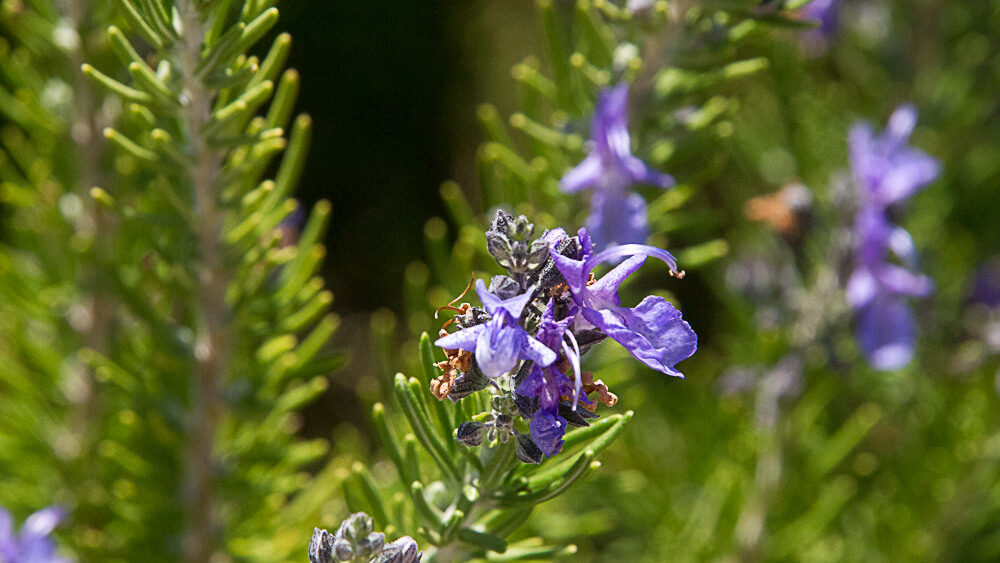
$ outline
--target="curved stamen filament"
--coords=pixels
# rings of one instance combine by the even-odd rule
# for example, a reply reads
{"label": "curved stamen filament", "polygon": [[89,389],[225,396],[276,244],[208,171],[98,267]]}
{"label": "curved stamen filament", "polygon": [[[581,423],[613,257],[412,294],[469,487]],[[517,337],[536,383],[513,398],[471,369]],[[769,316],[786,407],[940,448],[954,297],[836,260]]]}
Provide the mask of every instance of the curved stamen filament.
{"label": "curved stamen filament", "polygon": [[572,410],[576,411],[577,405],[580,397],[580,393],[582,386],[582,377],[580,365],[580,352],[577,340],[571,331],[567,331],[565,334],[571,342],[573,349],[571,350],[565,340],[562,343],[562,347],[567,357],[570,361],[574,371],[575,381],[575,393]]}
{"label": "curved stamen filament", "polygon": [[666,250],[647,245],[639,244],[626,244],[608,248],[592,256],[585,264],[584,271],[590,271],[599,264],[619,259],[639,255],[643,255],[659,259],[665,263],[669,267],[671,275],[680,279],[684,277],[684,272],[678,269],[676,258]]}
{"label": "curved stamen filament", "polygon": [[454,304],[465,296],[467,292],[471,289],[474,283],[475,279],[475,274],[473,274],[471,278],[469,283],[463,292],[457,297],[451,301],[446,305],[438,308],[435,312],[434,318],[437,319],[440,311],[445,310],[450,310],[462,313],[465,313],[462,309],[454,307]]}

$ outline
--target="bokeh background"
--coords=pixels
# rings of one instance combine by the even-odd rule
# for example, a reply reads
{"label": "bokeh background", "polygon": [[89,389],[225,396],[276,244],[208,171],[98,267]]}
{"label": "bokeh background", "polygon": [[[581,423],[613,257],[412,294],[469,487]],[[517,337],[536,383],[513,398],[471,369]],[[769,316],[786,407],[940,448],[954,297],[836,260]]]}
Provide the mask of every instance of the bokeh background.
{"label": "bokeh background", "polygon": [[[1000,0],[844,0],[833,3],[838,25],[823,31],[806,22],[801,0],[536,1],[518,0],[325,2],[282,0],[280,22],[258,49],[283,31],[293,38],[289,64],[303,80],[295,110],[311,115],[314,128],[308,162],[295,195],[307,210],[323,199],[332,203],[322,275],[335,295],[329,326],[338,326],[311,403],[275,422],[267,417],[280,392],[258,400],[236,382],[231,388],[231,433],[218,441],[227,448],[227,518],[252,514],[226,531],[233,560],[285,561],[304,554],[312,524],[333,529],[351,508],[345,494],[362,467],[390,505],[405,505],[406,496],[371,424],[372,405],[382,400],[398,429],[403,423],[391,391],[394,373],[422,376],[418,339],[441,328],[433,312],[459,295],[472,277],[500,273],[486,249],[483,230],[498,207],[525,214],[539,227],[577,229],[588,217],[588,195],[561,195],[557,180],[585,155],[593,103],[603,86],[630,81],[632,148],[641,159],[678,179],[673,191],[636,187],[649,203],[652,244],[674,251],[688,276],[672,280],[661,264],[648,264],[622,290],[629,305],[654,292],[675,302],[699,336],[699,351],[680,365],[684,381],[644,369],[611,341],[588,353],[584,366],[621,398],[613,412],[636,412],[626,432],[600,456],[603,467],[568,493],[539,507],[515,536],[578,546],[573,561],[962,561],[1000,561],[1000,29]],[[103,415],[87,437],[103,457],[94,466],[73,447],[74,377],[86,372],[78,350],[92,344],[74,329],[69,313],[88,291],[62,259],[86,274],[88,254],[70,248],[74,226],[57,197],[34,196],[5,185],[3,243],[28,249],[1,255],[3,272],[23,274],[0,287],[20,301],[0,318],[1,389],[18,397],[16,424],[2,425],[0,465],[0,503],[22,518],[44,503],[76,504],[77,512],[56,537],[86,560],[109,560],[156,546],[154,560],[173,560],[180,551],[180,501],[187,367],[142,330],[111,335],[127,344],[110,350],[161,387],[140,392],[100,380]],[[861,120],[880,130],[903,102],[920,111],[912,145],[941,161],[940,178],[890,215],[912,234],[923,271],[937,284],[933,296],[913,301],[920,339],[913,363],[895,372],[868,366],[854,339],[854,319],[841,289],[851,270],[855,192],[849,169],[847,132]],[[18,28],[26,2],[2,2],[3,41],[26,42],[34,30]],[[278,323],[264,296],[245,331],[262,341]],[[52,74],[70,80],[80,63],[42,47]],[[270,373],[257,350],[240,349],[235,359],[255,378]],[[92,44],[103,69],[116,68],[100,26],[94,26]],[[2,146],[38,148],[5,121]],[[134,180],[117,156],[107,173]],[[154,275],[125,263],[133,281]],[[36,144],[57,154],[67,139]],[[145,256],[145,249],[126,248],[119,257]],[[169,303],[156,312],[173,321]],[[136,479],[149,465],[160,473]]]}
{"label": "bokeh background", "polygon": [[[699,140],[700,160],[674,151],[681,168],[661,167],[696,188],[668,238],[654,238],[672,250],[721,238],[726,253],[668,287],[701,337],[701,351],[682,366],[688,377],[684,383],[631,367],[611,344],[588,362],[623,398],[618,408],[637,410],[636,424],[605,456],[606,470],[571,495],[539,511],[528,531],[579,543],[583,559],[704,560],[991,560],[1000,555],[995,464],[998,415],[995,310],[973,300],[976,283],[995,283],[996,270],[981,270],[1000,249],[995,219],[1000,206],[1000,2],[844,1],[839,5],[839,24],[831,34],[778,27],[739,50],[738,56],[765,56],[766,70],[709,92],[727,103],[710,142]],[[386,373],[406,368],[416,333],[436,330],[427,312],[458,294],[464,284],[426,270],[437,237],[453,243],[460,228],[441,203],[440,183],[456,179],[476,213],[488,216],[475,163],[477,147],[487,137],[476,118],[480,102],[491,102],[504,121],[522,102],[510,68],[528,55],[543,56],[545,46],[537,15],[527,2],[385,2],[354,6],[290,2],[285,20],[297,41],[292,63],[304,73],[306,89],[299,106],[314,116],[319,130],[300,197],[331,199],[335,208],[327,270],[348,328],[340,333],[355,359],[325,400],[308,410],[311,429],[348,420],[365,428],[365,407],[384,390]],[[835,304],[843,295],[819,288],[828,275],[843,278],[850,267],[848,255],[828,252],[849,237],[847,131],[862,118],[881,129],[892,110],[905,101],[917,105],[921,121],[912,142],[944,164],[942,177],[898,214],[920,248],[923,269],[939,284],[935,297],[916,304],[922,338],[915,363],[896,374],[867,368],[853,343],[850,313]],[[746,216],[747,201],[791,185],[805,186],[806,202],[794,234]],[[658,124],[656,103],[644,97],[633,133],[642,142]],[[817,324],[818,339],[802,349],[793,334],[811,313],[830,316]],[[630,297],[667,284],[654,276],[638,281]],[[586,214],[586,197],[570,203],[576,228]],[[431,303],[405,300],[414,287],[430,288]],[[661,62],[696,71],[701,62],[667,59]],[[818,299],[833,304],[817,313],[807,307]],[[585,133],[587,115],[580,114],[572,128]],[[345,409],[345,397],[354,394],[358,405]],[[479,261],[480,273],[493,272],[488,261]]]}

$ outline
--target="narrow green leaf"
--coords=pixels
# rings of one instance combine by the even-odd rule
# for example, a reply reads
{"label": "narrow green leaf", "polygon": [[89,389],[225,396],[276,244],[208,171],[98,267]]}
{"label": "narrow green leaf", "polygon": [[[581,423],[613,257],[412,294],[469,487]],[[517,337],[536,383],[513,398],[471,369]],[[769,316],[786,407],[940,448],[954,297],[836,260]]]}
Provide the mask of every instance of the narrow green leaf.
{"label": "narrow green leaf", "polygon": [[424,523],[429,529],[440,530],[443,528],[444,524],[441,513],[427,501],[424,491],[424,487],[422,483],[418,481],[412,481],[410,488],[410,494],[417,512],[423,519]]}
{"label": "narrow green leaf", "polygon": [[260,64],[258,71],[251,81],[250,85],[267,80],[273,81],[277,79],[279,74],[286,63],[290,52],[291,42],[291,36],[287,33],[282,33],[276,37],[268,53]]}
{"label": "narrow green leaf", "polygon": [[412,389],[404,375],[397,374],[395,380],[395,389],[401,405],[403,412],[415,435],[440,468],[445,477],[454,482],[461,483],[463,479],[454,464],[447,449],[441,441],[440,436],[435,433],[433,424],[418,404],[419,399],[413,395]]}
{"label": "narrow green leaf", "polygon": [[117,26],[111,25],[108,30],[109,43],[122,64],[126,66],[134,62],[140,62],[144,63],[144,59],[139,55],[125,35]]}
{"label": "narrow green leaf", "polygon": [[297,184],[302,174],[310,140],[311,132],[311,118],[304,114],[298,116],[293,125],[286,152],[281,162],[275,181],[275,188],[265,204],[266,206],[288,196]]}
{"label": "narrow green leaf", "polygon": [[299,310],[283,318],[279,324],[279,329],[291,332],[298,332],[304,329],[305,327],[314,322],[327,312],[333,301],[333,294],[328,291],[324,291],[316,295]]}
{"label": "narrow green leaf", "polygon": [[541,538],[530,538],[517,543],[509,545],[507,551],[502,554],[487,553],[486,562],[533,561],[551,561],[560,559],[577,553],[577,547],[572,544],[565,546],[552,546],[540,545]]}
{"label": "narrow green leaf", "polygon": [[164,50],[170,42],[167,37],[164,37],[149,24],[144,16],[131,0],[114,0],[120,9],[121,13],[132,28],[144,38],[152,47],[158,51]]}
{"label": "narrow green leaf", "polygon": [[81,70],[85,76],[93,80],[112,93],[121,96],[124,100],[134,102],[139,104],[148,105],[155,101],[152,95],[125,85],[117,81],[102,73],[87,63],[81,65]]}
{"label": "narrow green leaf", "polygon": [[370,514],[376,523],[376,528],[383,528],[390,523],[387,512],[370,473],[365,465],[359,462],[355,462],[352,466],[352,470],[354,477],[359,484],[363,495],[367,500],[372,510]]}
{"label": "narrow green leaf", "polygon": [[453,181],[445,181],[440,188],[440,195],[447,207],[454,222],[460,225],[477,225],[479,222],[459,184]]}
{"label": "narrow green leaf", "polygon": [[298,72],[293,69],[289,69],[283,74],[273,101],[268,111],[265,121],[266,127],[285,127],[291,117],[301,84],[300,78]]}
{"label": "narrow green leaf", "polygon": [[111,128],[105,128],[103,132],[105,138],[126,152],[146,162],[158,162],[157,153],[142,147],[119,132]]}
{"label": "narrow green leaf", "polygon": [[506,552],[507,547],[507,543],[502,539],[492,534],[471,529],[472,528],[463,527],[458,530],[457,535],[458,539],[473,546],[489,551],[500,553]]}
{"label": "narrow green leaf", "polygon": [[170,22],[170,17],[159,0],[138,0],[145,16],[145,20],[161,37],[168,38],[170,44],[177,39],[177,34]]}
{"label": "narrow green leaf", "polygon": [[295,363],[292,367],[296,371],[304,368],[307,362],[309,362],[328,344],[330,339],[339,327],[341,317],[331,314],[324,317],[301,343],[296,350],[297,359]]}
{"label": "narrow green leaf", "polygon": [[179,102],[175,97],[175,93],[168,88],[164,83],[160,81],[149,66],[140,62],[133,62],[128,64],[128,69],[134,80],[137,86],[150,95],[161,104],[170,108],[179,109],[181,106]]}
{"label": "narrow green leaf", "polygon": [[391,432],[386,416],[385,405],[381,403],[376,403],[372,409],[372,419],[381,442],[390,459],[396,467],[401,479],[405,482],[413,482],[418,476],[410,474],[404,462],[402,453],[399,449],[396,441]]}

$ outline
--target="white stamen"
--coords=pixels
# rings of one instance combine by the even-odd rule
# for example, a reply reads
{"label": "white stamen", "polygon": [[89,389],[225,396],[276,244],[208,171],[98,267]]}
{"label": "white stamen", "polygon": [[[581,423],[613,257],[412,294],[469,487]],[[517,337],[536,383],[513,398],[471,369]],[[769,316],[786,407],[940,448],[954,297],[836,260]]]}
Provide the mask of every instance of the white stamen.
{"label": "white stamen", "polygon": [[571,362],[575,376],[575,396],[571,410],[575,413],[580,396],[580,392],[582,385],[582,378],[580,366],[580,353],[577,341],[571,331],[565,332],[572,344],[573,348],[572,352],[565,341],[561,342],[564,351]]}

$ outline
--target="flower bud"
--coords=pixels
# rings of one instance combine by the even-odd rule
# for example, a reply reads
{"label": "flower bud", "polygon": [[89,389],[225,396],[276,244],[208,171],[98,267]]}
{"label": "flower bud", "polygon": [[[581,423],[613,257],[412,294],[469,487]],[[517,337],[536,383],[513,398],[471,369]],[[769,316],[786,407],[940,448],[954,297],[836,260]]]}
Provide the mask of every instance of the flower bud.
{"label": "flower bud", "polygon": [[337,536],[344,539],[348,540],[352,545],[364,540],[373,530],[373,523],[371,518],[363,512],[359,512],[350,515],[342,524],[338,531]]}
{"label": "flower bud", "polygon": [[456,441],[463,445],[471,447],[478,446],[482,443],[485,431],[485,426],[482,422],[468,421],[460,424],[456,432]]}
{"label": "flower bud", "polygon": [[326,530],[314,528],[314,533],[310,542],[308,549],[309,558],[312,563],[334,563],[333,548],[333,536]]}
{"label": "flower bud", "polygon": [[542,451],[527,434],[518,434],[516,440],[516,453],[518,458],[525,463],[540,464],[544,457],[544,455]]}
{"label": "flower bud", "polygon": [[354,557],[354,551],[350,542],[346,539],[340,538],[333,542],[332,550],[338,561],[351,561]]}
{"label": "flower bud", "polygon": [[382,553],[378,556],[372,559],[372,563],[419,563],[422,557],[423,553],[419,551],[417,543],[410,536],[404,536],[386,545]]}

